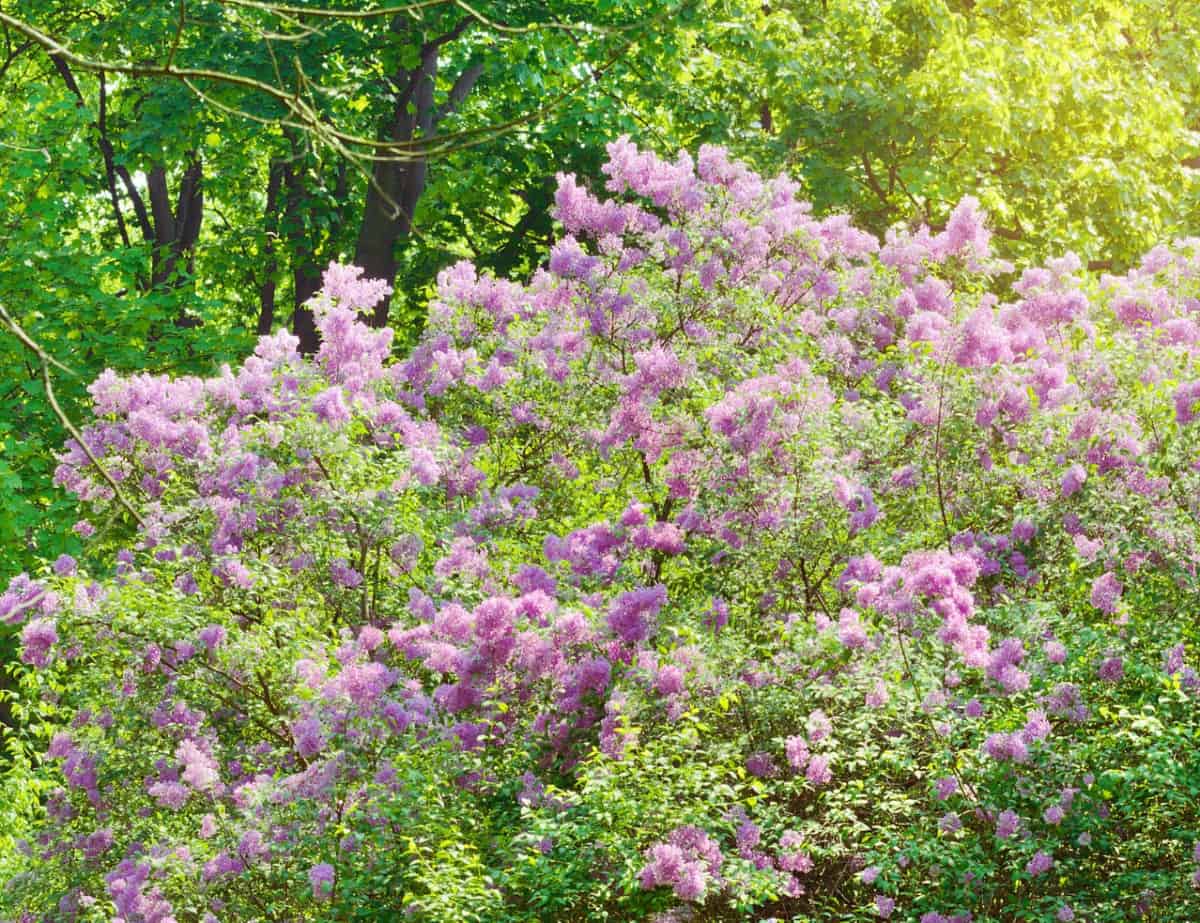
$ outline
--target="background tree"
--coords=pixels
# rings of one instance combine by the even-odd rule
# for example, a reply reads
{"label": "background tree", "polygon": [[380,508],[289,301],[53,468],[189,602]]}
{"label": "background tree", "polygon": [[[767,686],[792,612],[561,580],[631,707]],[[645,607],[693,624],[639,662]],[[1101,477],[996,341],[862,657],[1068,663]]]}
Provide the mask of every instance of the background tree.
{"label": "background tree", "polygon": [[845,208],[879,234],[897,220],[926,221],[938,227],[964,194],[973,194],[992,215],[1000,249],[1007,254],[1041,259],[1067,250],[1121,268],[1162,238],[1195,232],[1200,119],[1199,14],[1196,4],[1147,2],[891,0],[877,4],[848,0],[757,0],[739,4],[740,14],[709,29],[701,52],[687,59],[690,79],[707,86],[723,107],[739,112],[742,125],[756,119],[760,130],[743,139],[763,167],[782,165],[803,180],[818,212]]}

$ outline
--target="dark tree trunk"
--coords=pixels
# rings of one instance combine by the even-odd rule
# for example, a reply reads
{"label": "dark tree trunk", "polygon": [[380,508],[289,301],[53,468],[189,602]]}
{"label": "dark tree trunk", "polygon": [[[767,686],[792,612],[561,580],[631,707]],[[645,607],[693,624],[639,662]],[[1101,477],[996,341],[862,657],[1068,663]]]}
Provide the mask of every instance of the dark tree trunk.
{"label": "dark tree trunk", "polygon": [[[397,265],[395,251],[398,240],[411,232],[415,207],[424,189],[427,169],[423,156],[409,160],[376,162],[367,192],[363,218],[355,250],[355,264],[363,268],[365,277],[380,279],[394,285]],[[393,119],[382,139],[405,143],[431,134],[434,123],[434,91],[438,68],[438,48],[426,46],[422,52],[420,66],[407,74],[407,86],[397,97]],[[373,323],[380,328],[387,324],[391,299],[385,297],[375,308]]]}
{"label": "dark tree trunk", "polygon": [[[189,152],[187,165],[180,180],[176,206],[172,208],[165,169],[161,164],[154,167],[146,174],[153,228],[152,286],[156,288],[178,288],[194,271],[194,249],[199,236],[203,214],[202,165],[197,153]],[[189,321],[180,326],[193,326]]]}
{"label": "dark tree trunk", "polygon": [[283,182],[286,189],[286,201],[284,217],[284,231],[292,256],[293,294],[294,304],[291,323],[292,332],[299,340],[299,351],[308,356],[315,353],[319,346],[319,336],[311,309],[306,304],[320,288],[320,274],[313,246],[303,220],[303,211],[307,203],[303,174],[303,164],[298,158],[283,166]]}
{"label": "dark tree trunk", "polygon": [[[400,240],[411,233],[417,204],[427,185],[427,159],[415,148],[405,158],[376,161],[367,191],[363,216],[356,244],[354,263],[363,268],[365,277],[381,279],[394,287],[397,269],[396,249]],[[443,106],[435,105],[435,92],[441,46],[459,36],[470,22],[466,19],[451,31],[422,46],[419,66],[399,74],[393,82],[398,88],[392,115],[380,132],[380,141],[407,143],[433,139],[441,120],[456,109],[472,90],[482,73],[482,65],[471,64],[458,75]],[[390,299],[385,297],[375,306],[372,324],[380,328],[388,323]]]}
{"label": "dark tree trunk", "polygon": [[293,271],[295,302],[292,320],[292,332],[299,340],[299,351],[306,355],[314,354],[320,346],[320,338],[312,311],[306,304],[319,290],[321,286],[320,275],[310,266],[298,266]]}
{"label": "dark tree trunk", "polygon": [[[132,201],[144,236],[152,246],[151,289],[178,290],[189,284],[194,268],[194,250],[199,237],[203,214],[203,167],[197,152],[191,150],[188,154],[187,164],[180,180],[176,205],[172,207],[165,167],[157,164],[147,173],[147,187],[150,203],[149,212],[126,169],[117,168]],[[174,320],[175,326],[188,328],[200,326],[201,320],[181,307]]]}
{"label": "dark tree trunk", "polygon": [[279,210],[279,194],[284,175],[285,165],[282,161],[274,161],[270,164],[264,217],[265,231],[264,255],[265,259],[263,283],[259,287],[260,303],[260,310],[255,331],[260,335],[269,334],[274,323],[276,308],[276,275],[278,271],[278,261],[275,244],[280,225]]}

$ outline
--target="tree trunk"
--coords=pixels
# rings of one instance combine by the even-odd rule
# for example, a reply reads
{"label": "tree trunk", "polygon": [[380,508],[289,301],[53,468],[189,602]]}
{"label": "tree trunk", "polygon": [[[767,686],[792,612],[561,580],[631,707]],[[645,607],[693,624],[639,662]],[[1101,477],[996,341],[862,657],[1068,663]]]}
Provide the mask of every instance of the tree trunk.
{"label": "tree trunk", "polygon": [[263,281],[259,288],[260,310],[255,331],[261,336],[270,333],[274,323],[276,306],[276,283],[275,278],[278,271],[278,260],[276,252],[275,241],[279,231],[279,194],[284,175],[285,165],[282,161],[272,161],[269,170],[266,204],[264,216],[265,230],[264,254],[265,260]]}
{"label": "tree trunk", "polygon": [[[399,239],[411,232],[415,207],[425,186],[426,164],[422,156],[409,160],[376,162],[367,192],[363,218],[355,250],[355,264],[362,268],[366,277],[384,280],[394,286],[397,266],[395,249]],[[410,142],[417,137],[431,134],[434,124],[434,91],[438,68],[438,46],[427,46],[422,50],[421,64],[408,74],[404,91],[398,95],[393,117],[383,139],[398,142]],[[385,297],[375,307],[372,325],[380,327],[387,325],[391,298]]]}
{"label": "tree trunk", "polygon": [[292,256],[293,294],[294,304],[291,323],[292,332],[299,340],[299,349],[302,354],[311,355],[319,348],[319,336],[311,309],[306,304],[320,288],[320,272],[316,263],[316,255],[303,220],[303,211],[307,198],[302,173],[304,166],[298,158],[283,166],[283,182],[286,189],[286,201],[284,217],[284,231]]}
{"label": "tree trunk", "polygon": [[[196,151],[188,153],[187,165],[180,180],[176,205],[172,209],[165,168],[161,165],[154,166],[146,176],[152,224],[152,261],[151,284],[154,289],[177,290],[188,284],[194,270],[194,249],[199,237],[203,214],[203,167]],[[179,327],[198,327],[201,319],[187,313],[181,305],[174,322]]]}
{"label": "tree trunk", "polygon": [[[396,248],[400,240],[411,233],[417,204],[427,185],[427,159],[417,150],[413,150],[406,159],[376,161],[368,188],[362,221],[357,240],[354,260],[368,278],[382,279],[394,287],[397,269]],[[439,122],[456,109],[471,91],[482,74],[482,64],[470,64],[458,75],[443,106],[435,105],[435,90],[439,67],[440,47],[461,35],[470,21],[464,20],[451,31],[425,44],[421,49],[420,64],[412,70],[399,74],[394,82],[398,87],[392,117],[381,129],[379,140],[404,143],[433,139]],[[371,323],[377,327],[387,326],[391,297],[385,297],[375,307]]]}

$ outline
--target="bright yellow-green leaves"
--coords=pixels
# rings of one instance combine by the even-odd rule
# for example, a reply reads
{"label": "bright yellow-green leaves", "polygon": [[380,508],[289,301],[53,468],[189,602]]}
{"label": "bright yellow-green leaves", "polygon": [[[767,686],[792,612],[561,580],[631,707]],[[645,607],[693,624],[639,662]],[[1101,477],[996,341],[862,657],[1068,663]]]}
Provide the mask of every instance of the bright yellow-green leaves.
{"label": "bright yellow-green leaves", "polygon": [[898,219],[940,223],[963,194],[975,195],[993,216],[1003,249],[1025,258],[1045,258],[1073,249],[1086,259],[1126,264],[1150,245],[1193,228],[1197,180],[1185,161],[1200,154],[1198,91],[1200,67],[1200,13],[1194,5],[1141,2],[1080,3],[1039,0],[970,3],[924,0],[759,3],[737,0],[724,5],[732,20],[713,30],[702,53],[686,64],[689,84],[704,83],[738,113],[740,134],[764,166],[783,165],[803,180],[820,211],[850,209],[879,232]]}

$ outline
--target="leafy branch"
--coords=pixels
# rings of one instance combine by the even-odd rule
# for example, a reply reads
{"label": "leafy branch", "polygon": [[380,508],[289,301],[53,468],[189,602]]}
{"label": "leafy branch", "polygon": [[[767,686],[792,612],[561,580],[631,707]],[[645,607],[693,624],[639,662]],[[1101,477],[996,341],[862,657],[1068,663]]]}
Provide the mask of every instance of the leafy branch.
{"label": "leafy branch", "polygon": [[52,366],[72,376],[76,373],[53,357],[20,326],[3,305],[0,305],[0,317],[26,349],[32,353],[39,363],[46,397],[56,417],[80,447],[88,459],[112,490],[116,499],[144,530],[148,527],[146,521],[122,491],[118,483],[90,448],[81,432],[59,404],[54,390],[51,372]]}

